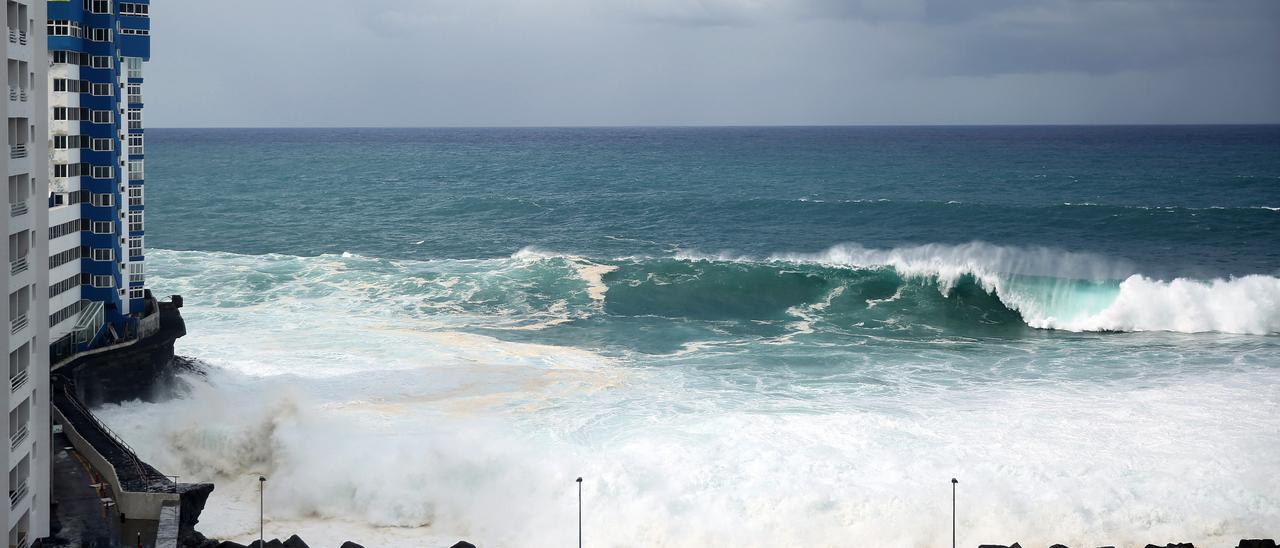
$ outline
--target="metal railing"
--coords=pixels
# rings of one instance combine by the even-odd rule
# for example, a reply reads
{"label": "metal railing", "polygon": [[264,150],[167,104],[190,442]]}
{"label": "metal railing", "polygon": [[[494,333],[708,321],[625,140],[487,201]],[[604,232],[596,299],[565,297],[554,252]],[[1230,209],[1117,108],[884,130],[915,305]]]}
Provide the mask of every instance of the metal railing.
{"label": "metal railing", "polygon": [[11,217],[16,217],[24,215],[29,212],[29,207],[26,200],[11,204]]}
{"label": "metal railing", "polygon": [[[118,447],[124,459],[141,480],[149,483],[153,479],[164,479],[173,492],[177,493],[177,483],[170,481],[168,476],[161,476],[154,478],[155,474],[149,472],[143,462],[137,457],[136,452],[115,433],[104,424],[84,406],[76,396],[69,383],[56,383],[61,384],[64,397],[73,409]],[[108,461],[114,469],[116,464]],[[101,454],[101,448],[97,449]]]}
{"label": "metal railing", "polygon": [[22,45],[27,45],[28,41],[28,33],[24,30],[19,30],[19,43]]}
{"label": "metal railing", "polygon": [[11,509],[16,507],[26,495],[28,491],[27,484],[24,482],[15,489],[10,490],[9,497],[11,501]]}
{"label": "metal railing", "polygon": [[20,89],[19,92],[19,98],[21,102],[26,102],[29,100],[29,96],[27,90],[25,89]]}
{"label": "metal railing", "polygon": [[11,101],[17,101],[19,97],[18,91],[15,86],[9,86],[9,96]]}
{"label": "metal railing", "polygon": [[11,275],[16,275],[29,269],[29,259],[25,256],[10,261],[11,263]]}
{"label": "metal railing", "polygon": [[11,435],[11,450],[16,450],[23,441],[28,437],[29,431],[28,426],[24,425]]}
{"label": "metal railing", "polygon": [[27,326],[29,322],[26,312],[15,318],[11,319],[11,333],[15,334]]}
{"label": "metal railing", "polygon": [[28,541],[26,532],[22,532],[15,541],[10,545],[14,548],[28,548]]}
{"label": "metal railing", "polygon": [[15,144],[11,146],[11,159],[18,159],[27,157],[28,153],[27,146],[24,144]]}
{"label": "metal railing", "polygon": [[12,44],[17,42],[17,29],[10,27],[8,30],[9,36],[9,40]]}
{"label": "metal railing", "polygon": [[16,392],[29,381],[29,370],[23,370],[13,377],[11,377],[11,392]]}

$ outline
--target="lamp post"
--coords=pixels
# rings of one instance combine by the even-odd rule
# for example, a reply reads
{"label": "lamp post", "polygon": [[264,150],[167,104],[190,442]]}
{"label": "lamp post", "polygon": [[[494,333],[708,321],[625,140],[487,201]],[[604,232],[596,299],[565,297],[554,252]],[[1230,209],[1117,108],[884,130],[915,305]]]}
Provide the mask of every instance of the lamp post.
{"label": "lamp post", "polygon": [[955,478],[952,478],[951,481],[953,489],[952,520],[952,526],[953,548],[956,548],[956,487],[959,481]]}
{"label": "lamp post", "polygon": [[582,548],[582,483],[583,479],[579,476],[576,480],[578,487],[578,544],[579,548]]}
{"label": "lamp post", "polygon": [[265,529],[262,525],[262,517],[265,513],[266,503],[262,501],[266,493],[266,476],[257,476],[257,548],[265,547],[266,543],[262,539],[262,529]]}

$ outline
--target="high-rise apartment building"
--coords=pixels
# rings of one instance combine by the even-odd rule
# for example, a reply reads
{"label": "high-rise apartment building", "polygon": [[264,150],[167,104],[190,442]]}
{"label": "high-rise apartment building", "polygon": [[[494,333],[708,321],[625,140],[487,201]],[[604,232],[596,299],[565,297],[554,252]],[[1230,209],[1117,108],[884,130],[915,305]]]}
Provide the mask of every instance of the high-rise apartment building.
{"label": "high-rise apartment building", "polygon": [[50,103],[49,111],[51,168],[49,206],[50,351],[55,362],[84,350],[137,338],[140,317],[146,312],[144,247],[144,154],[142,66],[149,57],[149,0],[122,2],[111,0],[49,0],[47,17]]}
{"label": "high-rise apartment building", "polygon": [[44,205],[48,195],[48,125],[47,62],[45,44],[46,0],[6,0],[6,40],[0,41],[7,62],[8,98],[2,103],[7,126],[3,159],[8,178],[9,212],[0,214],[5,227],[8,267],[0,268],[0,278],[9,296],[5,302],[9,322],[0,332],[9,353],[9,382],[1,390],[8,415],[7,428],[10,449],[5,450],[9,504],[1,504],[10,547],[26,547],[35,539],[49,535],[51,433],[50,428],[48,289],[48,208]]}

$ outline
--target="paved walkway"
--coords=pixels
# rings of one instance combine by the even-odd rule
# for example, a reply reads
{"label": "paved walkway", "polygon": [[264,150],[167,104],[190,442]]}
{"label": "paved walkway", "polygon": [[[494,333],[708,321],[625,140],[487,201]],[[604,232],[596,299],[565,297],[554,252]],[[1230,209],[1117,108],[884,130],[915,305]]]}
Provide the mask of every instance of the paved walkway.
{"label": "paved walkway", "polygon": [[106,482],[95,478],[87,464],[81,459],[65,436],[58,432],[53,439],[52,480],[53,500],[57,503],[53,514],[55,545],[90,548],[120,548],[120,521],[115,506],[104,503],[103,498],[114,498]]}

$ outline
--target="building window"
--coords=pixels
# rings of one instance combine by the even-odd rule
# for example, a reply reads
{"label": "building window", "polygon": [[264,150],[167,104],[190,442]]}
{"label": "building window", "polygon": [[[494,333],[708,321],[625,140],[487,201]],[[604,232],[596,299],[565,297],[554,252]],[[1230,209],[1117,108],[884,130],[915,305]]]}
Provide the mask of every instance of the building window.
{"label": "building window", "polygon": [[84,93],[91,91],[91,83],[85,80],[55,78],[52,83],[52,89],[56,92]]}
{"label": "building window", "polygon": [[128,202],[130,206],[140,206],[144,205],[144,195],[142,186],[130,186],[128,190]]}
{"label": "building window", "polygon": [[114,166],[93,166],[92,178],[97,179],[112,179],[114,176]]}
{"label": "building window", "polygon": [[94,234],[114,234],[113,226],[113,222],[109,221],[92,221],[91,230]]}
{"label": "building window", "polygon": [[131,287],[129,291],[129,299],[140,299],[144,298],[145,294],[145,289],[142,287]]}
{"label": "building window", "polygon": [[114,93],[111,84],[104,84],[98,83],[92,85],[92,95],[97,96],[112,96]]}
{"label": "building window", "polygon": [[144,136],[140,134],[132,134],[128,136],[128,152],[130,156],[140,156],[144,154]]}
{"label": "building window", "polygon": [[92,275],[92,285],[96,288],[111,288],[115,287],[114,278],[109,275]]}
{"label": "building window", "polygon": [[89,11],[95,14],[107,14],[111,13],[110,0],[84,0],[84,10]]}
{"label": "building window", "polygon": [[112,207],[114,204],[114,195],[109,193],[93,193],[91,197],[91,202],[93,206],[100,207]]}
{"label": "building window", "polygon": [[78,301],[58,311],[50,316],[50,328],[78,314],[83,306],[83,301]]}
{"label": "building window", "polygon": [[139,262],[131,262],[128,266],[129,281],[132,283],[137,282],[145,282],[145,263]]}
{"label": "building window", "polygon": [[125,28],[121,28],[119,32],[123,35],[127,35],[148,36],[150,31],[147,29]]}
{"label": "building window", "polygon": [[89,109],[85,108],[65,107],[55,107],[53,110],[53,119],[56,121],[80,121],[88,119]]}
{"label": "building window", "polygon": [[121,15],[132,16],[140,16],[145,17],[149,15],[149,6],[145,4],[133,3],[127,3],[123,2],[119,4],[119,10]]}
{"label": "building window", "polygon": [[143,129],[142,118],[142,109],[128,109],[128,129]]}
{"label": "building window", "polygon": [[82,30],[78,22],[66,20],[50,20],[47,26],[48,36],[69,36],[79,38],[83,37]]}
{"label": "building window", "polygon": [[96,124],[112,124],[114,119],[113,115],[113,111],[107,110],[92,110],[92,122]]}
{"label": "building window", "polygon": [[128,162],[129,172],[129,180],[144,180],[144,160],[132,160]]}
{"label": "building window", "polygon": [[129,240],[129,255],[131,259],[137,257],[142,257],[144,253],[143,251],[144,239],[143,237],[131,237]]}
{"label": "building window", "polygon": [[141,84],[135,83],[127,84],[127,99],[128,103],[143,103],[142,99]]}
{"label": "building window", "polygon": [[114,256],[113,249],[109,248],[94,248],[92,251],[92,260],[97,261],[114,261]]}
{"label": "building window", "polygon": [[91,56],[91,67],[97,69],[108,69],[112,68],[112,57],[108,56]]}
{"label": "building window", "polygon": [[127,57],[125,60],[125,64],[127,68],[127,77],[133,79],[139,79],[143,78],[142,68],[143,62],[141,57]]}
{"label": "building window", "polygon": [[49,257],[49,268],[53,269],[72,261],[81,258],[82,254],[82,247],[77,246]]}
{"label": "building window", "polygon": [[89,38],[91,41],[102,42],[112,42],[112,29],[108,28],[91,28]]}
{"label": "building window", "polygon": [[109,138],[96,138],[92,140],[92,150],[101,152],[104,151],[112,151],[114,148],[114,140]]}
{"label": "building window", "polygon": [[128,212],[128,227],[130,232],[140,232],[144,231],[144,221],[143,212],[139,211]]}
{"label": "building window", "polygon": [[49,236],[50,240],[71,234],[80,232],[82,229],[81,219],[73,219],[73,220],[57,225],[53,226],[49,228]]}
{"label": "building window", "polygon": [[50,298],[54,297],[72,289],[79,287],[81,284],[81,275],[77,273],[69,277],[50,286],[49,293]]}

